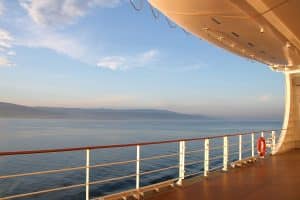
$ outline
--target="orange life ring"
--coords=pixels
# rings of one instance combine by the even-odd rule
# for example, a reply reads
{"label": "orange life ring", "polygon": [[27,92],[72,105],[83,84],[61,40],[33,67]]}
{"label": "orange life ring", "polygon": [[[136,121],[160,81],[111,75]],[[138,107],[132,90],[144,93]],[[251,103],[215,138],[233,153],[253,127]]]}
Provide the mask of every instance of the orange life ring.
{"label": "orange life ring", "polygon": [[260,137],[257,141],[257,149],[259,156],[263,157],[264,155],[265,157],[266,149],[266,142],[264,138],[265,137]]}

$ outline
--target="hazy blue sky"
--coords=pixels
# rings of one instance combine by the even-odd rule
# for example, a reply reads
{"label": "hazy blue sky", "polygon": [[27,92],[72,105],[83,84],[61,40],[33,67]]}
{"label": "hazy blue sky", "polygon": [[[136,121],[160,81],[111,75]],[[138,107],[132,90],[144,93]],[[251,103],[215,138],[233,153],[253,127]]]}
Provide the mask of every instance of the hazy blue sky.
{"label": "hazy blue sky", "polygon": [[168,109],[181,112],[205,114],[241,118],[273,118],[280,119],[283,113],[284,95],[284,80],[282,74],[273,72],[266,66],[246,60],[207,43],[191,35],[187,35],[179,28],[171,29],[162,15],[158,20],[154,20],[148,5],[140,12],[135,12],[127,1],[117,0],[92,0],[88,1],[78,0],[0,0],[0,101],[39,106],[96,107],[127,108],[149,108]]}

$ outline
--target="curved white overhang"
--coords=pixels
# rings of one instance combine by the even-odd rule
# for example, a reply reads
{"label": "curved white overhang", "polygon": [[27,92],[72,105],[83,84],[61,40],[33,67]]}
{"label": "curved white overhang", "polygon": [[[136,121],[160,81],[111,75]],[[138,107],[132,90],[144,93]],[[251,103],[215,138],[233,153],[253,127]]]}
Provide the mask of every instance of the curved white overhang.
{"label": "curved white overhang", "polygon": [[153,7],[159,10],[170,19],[187,31],[202,39],[214,44],[235,54],[269,65],[272,70],[284,72],[286,76],[286,97],[285,114],[283,126],[284,130],[281,135],[279,144],[274,153],[284,152],[296,148],[300,148],[300,43],[300,0],[175,0],[149,0]]}
{"label": "curved white overhang", "polygon": [[150,0],[150,3],[177,24],[189,32],[192,33],[198,37],[241,56],[267,64],[274,70],[279,71],[291,71],[300,69],[300,1],[298,0],[204,0]]}

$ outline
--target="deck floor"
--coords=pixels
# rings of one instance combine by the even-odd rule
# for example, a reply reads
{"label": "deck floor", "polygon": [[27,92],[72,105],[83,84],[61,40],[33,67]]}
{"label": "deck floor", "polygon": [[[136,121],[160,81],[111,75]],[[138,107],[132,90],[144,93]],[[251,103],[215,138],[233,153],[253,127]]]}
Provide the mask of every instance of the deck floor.
{"label": "deck floor", "polygon": [[270,157],[266,159],[263,159],[255,163],[248,166],[237,169],[233,169],[226,173],[219,173],[195,182],[191,184],[187,184],[181,187],[176,187],[168,191],[159,193],[151,197],[150,200],[198,200],[203,199],[208,200],[217,199],[215,200],[228,199],[239,199],[248,200],[252,199],[287,200],[300,200],[300,150],[296,150],[291,152]]}

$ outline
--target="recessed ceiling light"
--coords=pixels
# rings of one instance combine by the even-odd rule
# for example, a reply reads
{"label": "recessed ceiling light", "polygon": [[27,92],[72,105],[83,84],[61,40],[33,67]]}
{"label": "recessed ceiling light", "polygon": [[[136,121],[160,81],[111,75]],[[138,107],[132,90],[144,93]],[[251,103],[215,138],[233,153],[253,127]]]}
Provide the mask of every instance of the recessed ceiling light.
{"label": "recessed ceiling light", "polygon": [[239,37],[239,34],[235,33],[236,32],[231,32],[233,36],[234,34],[235,37]]}
{"label": "recessed ceiling light", "polygon": [[249,45],[247,46],[254,47],[254,44],[250,42],[246,43]]}
{"label": "recessed ceiling light", "polygon": [[220,25],[222,23],[216,19],[217,18],[212,17],[211,20],[217,24]]}
{"label": "recessed ceiling light", "polygon": [[260,29],[260,33],[264,33],[264,28],[262,26]]}

